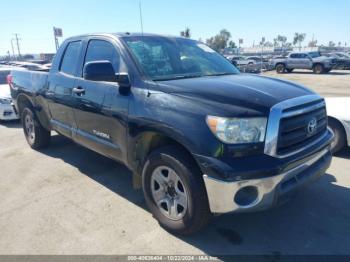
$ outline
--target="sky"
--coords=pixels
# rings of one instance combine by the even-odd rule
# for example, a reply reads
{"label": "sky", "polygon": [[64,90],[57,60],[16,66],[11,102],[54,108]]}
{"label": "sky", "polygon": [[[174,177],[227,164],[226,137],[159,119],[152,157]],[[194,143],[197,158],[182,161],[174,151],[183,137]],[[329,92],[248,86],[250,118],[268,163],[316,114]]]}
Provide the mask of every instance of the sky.
{"label": "sky", "polygon": [[216,34],[224,28],[231,32],[233,41],[238,43],[238,39],[242,38],[244,42],[242,46],[251,46],[255,41],[256,45],[264,37],[271,42],[279,34],[287,36],[288,41],[292,41],[295,32],[306,33],[305,45],[314,38],[318,40],[318,43],[327,45],[329,41],[346,43],[350,47],[350,0],[294,0],[290,1],[272,0],[219,0],[215,1],[205,0],[98,0],[58,0],[54,1],[40,0],[7,0],[1,2],[0,29],[0,55],[5,55],[9,50],[12,54],[11,41],[15,33],[19,34],[21,54],[30,53],[55,52],[55,45],[53,35],[53,26],[63,28],[63,38],[59,39],[61,43],[67,37],[85,33],[100,32],[140,32],[139,2],[141,1],[144,32],[172,35],[177,35],[188,26],[191,30],[193,39],[206,39]]}

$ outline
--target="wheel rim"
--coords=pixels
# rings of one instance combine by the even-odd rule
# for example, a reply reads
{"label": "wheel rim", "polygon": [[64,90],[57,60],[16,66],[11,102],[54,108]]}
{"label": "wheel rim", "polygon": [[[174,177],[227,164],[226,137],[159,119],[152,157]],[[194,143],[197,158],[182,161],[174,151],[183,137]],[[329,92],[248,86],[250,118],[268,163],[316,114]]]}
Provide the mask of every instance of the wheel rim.
{"label": "wheel rim", "polygon": [[280,65],[277,67],[277,71],[280,73],[282,73],[284,71],[284,67]]}
{"label": "wheel rim", "polygon": [[316,66],[316,73],[321,73],[322,71],[322,67],[320,66]]}
{"label": "wheel rim", "polygon": [[153,198],[158,207],[163,215],[172,220],[179,220],[183,218],[186,213],[188,205],[188,195],[184,184],[178,174],[172,169],[168,167],[164,166],[160,166],[154,170],[151,176],[151,190]]}
{"label": "wheel rim", "polygon": [[27,137],[27,139],[31,142],[29,143],[33,143],[35,139],[35,134],[34,121],[32,117],[28,114],[25,117],[24,121],[24,125]]}

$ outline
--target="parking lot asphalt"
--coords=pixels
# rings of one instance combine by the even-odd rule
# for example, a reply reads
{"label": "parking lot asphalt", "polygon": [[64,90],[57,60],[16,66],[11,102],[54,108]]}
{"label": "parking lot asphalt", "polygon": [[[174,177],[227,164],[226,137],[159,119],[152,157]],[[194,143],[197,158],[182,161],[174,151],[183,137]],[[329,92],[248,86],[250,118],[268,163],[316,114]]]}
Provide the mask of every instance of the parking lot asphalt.
{"label": "parking lot asphalt", "polygon": [[266,71],[263,75],[271,77],[281,78],[282,79],[299,83],[305,86],[310,88],[324,96],[333,97],[346,96],[350,96],[350,70],[334,70],[327,74],[322,74],[318,75],[309,70],[296,70],[292,72],[294,73],[278,74],[274,71]]}
{"label": "parking lot asphalt", "polygon": [[[303,189],[296,198],[282,206],[259,213],[231,214],[216,217],[206,229],[194,236],[182,237],[171,235],[160,227],[147,209],[141,191],[133,191],[131,174],[124,166],[81,147],[59,135],[55,135],[49,148],[39,151],[31,150],[26,144],[20,124],[16,122],[5,123],[1,121],[0,129],[0,254],[183,254],[207,254],[216,255],[239,254],[263,254],[274,258],[284,254],[350,254],[350,173],[350,150],[345,150],[333,159],[332,165],[325,176],[315,183]],[[282,75],[284,76],[300,78],[315,77],[306,73]],[[325,93],[333,94],[334,90],[344,92],[339,83],[339,88],[326,87]],[[337,75],[331,82],[336,85],[336,78],[344,75]],[[307,79],[311,82],[320,85],[319,81]]]}

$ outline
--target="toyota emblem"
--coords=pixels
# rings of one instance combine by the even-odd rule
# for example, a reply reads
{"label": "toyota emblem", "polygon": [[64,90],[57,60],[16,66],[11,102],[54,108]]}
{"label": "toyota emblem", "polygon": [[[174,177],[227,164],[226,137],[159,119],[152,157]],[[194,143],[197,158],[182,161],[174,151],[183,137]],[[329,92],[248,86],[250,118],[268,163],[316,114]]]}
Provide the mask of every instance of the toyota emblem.
{"label": "toyota emblem", "polygon": [[317,120],[316,118],[312,118],[309,122],[307,128],[308,135],[312,135],[316,132],[317,128]]}

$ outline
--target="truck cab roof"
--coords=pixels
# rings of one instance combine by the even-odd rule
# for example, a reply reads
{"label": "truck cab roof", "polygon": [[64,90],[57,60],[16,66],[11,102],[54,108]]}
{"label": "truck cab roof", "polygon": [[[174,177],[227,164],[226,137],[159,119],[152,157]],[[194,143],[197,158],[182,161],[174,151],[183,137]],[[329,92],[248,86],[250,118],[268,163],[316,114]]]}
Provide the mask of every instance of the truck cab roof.
{"label": "truck cab roof", "polygon": [[162,35],[152,33],[148,33],[132,32],[118,32],[116,33],[94,33],[84,34],[72,37],[66,39],[66,41],[73,41],[79,39],[91,37],[103,37],[118,38],[134,36],[135,37],[139,37],[143,36],[150,37],[155,37],[174,38],[184,38],[180,36]]}

